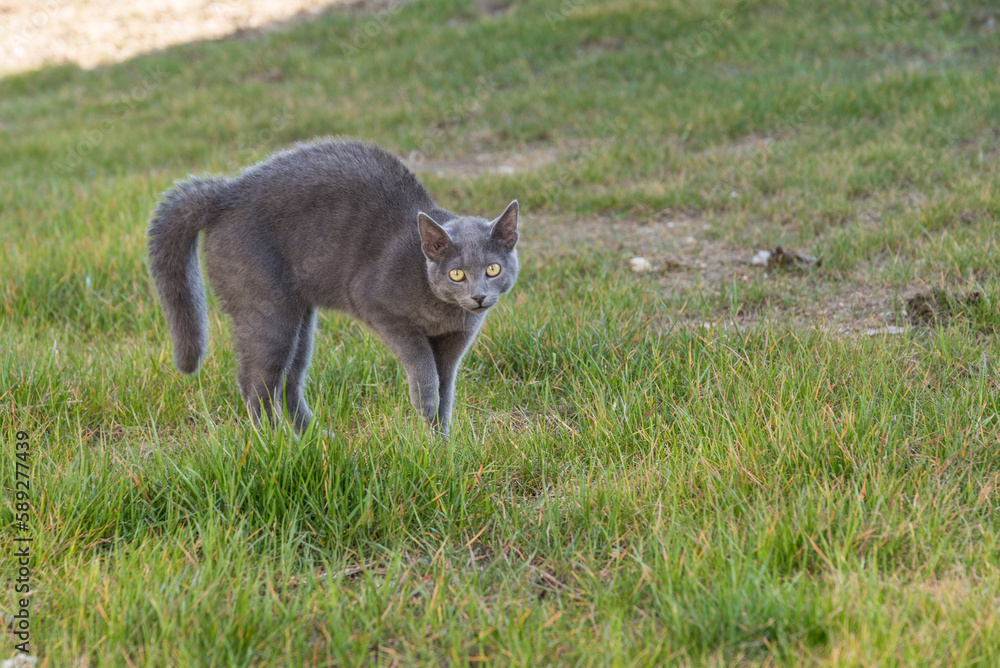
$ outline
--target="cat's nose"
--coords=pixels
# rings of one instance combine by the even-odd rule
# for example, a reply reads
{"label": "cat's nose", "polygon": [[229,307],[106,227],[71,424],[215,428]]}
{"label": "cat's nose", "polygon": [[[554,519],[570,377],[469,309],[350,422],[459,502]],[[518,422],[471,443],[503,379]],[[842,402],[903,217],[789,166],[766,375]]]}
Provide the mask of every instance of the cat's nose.
{"label": "cat's nose", "polygon": [[472,298],[475,302],[476,301],[481,307],[486,297],[486,295],[473,295]]}

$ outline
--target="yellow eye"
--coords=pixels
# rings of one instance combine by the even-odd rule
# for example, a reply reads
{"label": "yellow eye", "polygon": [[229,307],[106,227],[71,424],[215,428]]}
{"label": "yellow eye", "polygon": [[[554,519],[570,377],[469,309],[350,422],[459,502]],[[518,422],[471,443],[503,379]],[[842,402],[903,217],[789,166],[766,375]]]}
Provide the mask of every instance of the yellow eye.
{"label": "yellow eye", "polygon": [[464,271],[460,269],[454,269],[449,272],[449,276],[453,281],[458,282],[462,281],[464,279],[465,275]]}
{"label": "yellow eye", "polygon": [[494,263],[487,266],[486,271],[486,275],[489,277],[494,277],[498,275],[501,271],[501,267],[498,263]]}

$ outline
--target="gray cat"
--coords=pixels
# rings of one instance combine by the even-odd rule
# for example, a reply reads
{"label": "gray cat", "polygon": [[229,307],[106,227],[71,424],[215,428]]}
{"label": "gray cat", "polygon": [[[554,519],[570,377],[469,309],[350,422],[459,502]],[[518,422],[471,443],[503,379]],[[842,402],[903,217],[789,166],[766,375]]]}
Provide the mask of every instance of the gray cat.
{"label": "gray cat", "polygon": [[432,430],[447,438],[458,366],[489,310],[514,284],[517,274],[518,207],[515,199],[495,221],[455,214],[436,206],[421,183],[396,157],[376,146],[352,141],[323,139],[297,145],[250,167],[234,178],[188,178],[163,194],[148,225],[149,265],[172,333],[175,365],[186,374],[195,372],[204,354],[207,340],[206,303],[197,256],[198,231],[206,231],[203,250],[211,283],[232,323],[241,394],[256,425],[263,415],[273,426],[276,419],[275,403],[284,391],[284,404],[297,433],[304,431],[312,418],[301,391],[310,360],[317,307],[347,312],[371,328],[402,363],[408,377],[410,400]]}

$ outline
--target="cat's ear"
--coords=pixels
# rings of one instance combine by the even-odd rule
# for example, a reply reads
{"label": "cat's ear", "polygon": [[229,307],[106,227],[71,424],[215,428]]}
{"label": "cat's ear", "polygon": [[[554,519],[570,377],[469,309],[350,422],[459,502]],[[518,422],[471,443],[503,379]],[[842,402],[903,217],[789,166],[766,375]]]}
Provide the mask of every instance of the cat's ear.
{"label": "cat's ear", "polygon": [[491,238],[500,242],[509,250],[513,250],[518,240],[519,236],[517,228],[518,216],[518,202],[515,200],[509,204],[505,210],[496,220],[492,225],[491,234]]}
{"label": "cat's ear", "polygon": [[452,240],[447,231],[438,224],[426,213],[418,212],[418,224],[422,249],[425,256],[433,262],[441,262],[447,259],[452,244]]}

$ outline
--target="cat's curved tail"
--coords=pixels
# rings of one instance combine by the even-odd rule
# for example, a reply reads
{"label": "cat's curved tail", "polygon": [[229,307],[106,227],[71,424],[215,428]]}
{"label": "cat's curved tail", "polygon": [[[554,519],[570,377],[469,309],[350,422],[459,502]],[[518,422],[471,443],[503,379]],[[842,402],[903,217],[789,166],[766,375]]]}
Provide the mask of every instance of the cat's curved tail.
{"label": "cat's curved tail", "polygon": [[190,374],[197,370],[206,348],[207,340],[207,319],[205,293],[197,253],[198,233],[213,224],[225,209],[225,201],[230,182],[223,178],[191,178],[179,181],[162,195],[150,219],[147,233],[149,269],[157,289],[172,334],[174,363],[181,372]]}

